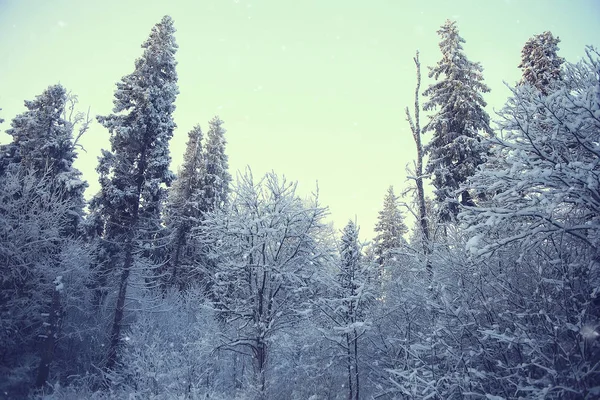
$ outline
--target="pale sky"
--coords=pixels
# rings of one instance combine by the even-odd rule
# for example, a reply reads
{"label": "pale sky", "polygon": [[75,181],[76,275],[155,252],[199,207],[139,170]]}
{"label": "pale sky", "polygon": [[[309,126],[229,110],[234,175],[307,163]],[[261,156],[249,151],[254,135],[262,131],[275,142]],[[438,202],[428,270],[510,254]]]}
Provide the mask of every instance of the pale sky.
{"label": "pale sky", "polygon": [[[502,82],[514,83],[519,77],[520,50],[528,38],[549,29],[561,39],[559,54],[569,61],[577,61],[588,44],[600,47],[600,0],[452,0],[424,1],[379,0],[202,0],[188,1],[114,0],[94,1],[72,0],[0,0],[0,116],[6,120],[0,127],[0,144],[10,140],[4,133],[14,116],[24,111],[23,100],[32,99],[51,84],[60,83],[79,96],[81,110],[90,106],[93,115],[110,113],[116,81],[133,71],[135,59],[141,55],[140,45],[163,15],[168,14],[175,20],[180,93],[174,118],[178,126],[171,144],[172,168],[175,172],[182,159],[187,132],[198,122],[206,133],[208,121],[217,114],[225,121],[231,175],[249,165],[257,177],[271,170],[297,181],[302,194],[310,194],[318,180],[322,204],[328,206],[337,230],[356,215],[363,239],[370,239],[388,185],[394,185],[397,195],[406,187],[405,166],[415,159],[415,146],[402,110],[413,103],[415,72],[412,59],[416,49],[420,49],[424,76],[422,90],[430,84],[425,66],[434,65],[440,57],[436,32],[447,18],[457,20],[468,59],[483,63],[485,81],[493,91],[485,96],[490,114],[501,107],[509,93]],[[101,148],[109,148],[108,131],[95,122],[82,142],[87,152],[80,154],[76,165],[89,182],[88,197],[99,189],[95,169]]]}

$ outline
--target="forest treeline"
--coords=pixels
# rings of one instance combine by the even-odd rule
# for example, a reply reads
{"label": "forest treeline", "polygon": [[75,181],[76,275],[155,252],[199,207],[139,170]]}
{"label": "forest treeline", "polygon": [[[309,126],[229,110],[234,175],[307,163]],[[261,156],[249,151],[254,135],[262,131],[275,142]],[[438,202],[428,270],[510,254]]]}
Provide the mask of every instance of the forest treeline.
{"label": "forest treeline", "polygon": [[[467,58],[456,22],[448,21],[439,29],[441,60],[428,70],[429,86],[423,86],[418,52],[414,58],[416,74],[415,101],[403,114],[415,142],[416,165],[400,197],[391,186],[385,195],[372,242],[360,242],[358,222],[351,219],[340,233],[324,221],[328,212],[317,196],[301,197],[293,183],[274,172],[255,178],[249,168],[233,179],[229,171],[224,122],[214,116],[206,132],[197,124],[189,133],[182,165],[176,175],[170,171],[169,142],[176,126],[172,116],[178,93],[174,20],[167,15],[152,29],[132,72],[116,84],[113,113],[96,117],[110,138],[110,150],[103,150],[97,166],[100,189],[88,202],[84,197],[87,184],[73,163],[92,118],[78,110],[77,98],[60,85],[49,86],[12,120],[6,132],[13,141],[0,147],[0,398],[93,399],[594,399],[600,395],[600,54],[590,46],[575,64],[558,56],[558,38],[548,31],[528,39],[521,52],[522,77],[493,124],[486,110],[483,66]],[[418,221],[410,230],[403,220],[409,210]],[[426,181],[434,185],[434,198],[425,198]]]}

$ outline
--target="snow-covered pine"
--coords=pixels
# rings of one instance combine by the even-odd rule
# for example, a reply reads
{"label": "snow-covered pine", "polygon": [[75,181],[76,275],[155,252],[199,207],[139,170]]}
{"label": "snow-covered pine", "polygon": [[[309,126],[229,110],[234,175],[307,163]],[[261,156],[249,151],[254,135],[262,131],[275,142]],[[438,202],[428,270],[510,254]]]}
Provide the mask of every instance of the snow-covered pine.
{"label": "snow-covered pine", "polygon": [[372,290],[376,281],[373,273],[372,264],[362,260],[362,246],[358,239],[359,229],[354,222],[350,220],[343,230],[340,242],[340,259],[337,285],[333,286],[332,297],[321,299],[319,303],[322,311],[327,317],[329,332],[325,331],[326,338],[337,344],[342,351],[339,357],[345,360],[345,365],[348,395],[347,399],[358,400],[361,396],[361,367],[360,354],[362,349],[362,345],[359,340],[369,328],[371,322],[367,312],[369,307],[373,303],[375,296]]}
{"label": "snow-covered pine", "polygon": [[377,262],[383,267],[388,260],[393,257],[394,250],[398,249],[407,242],[402,236],[408,232],[402,213],[399,208],[398,199],[394,192],[393,186],[390,186],[388,189],[384,198],[383,209],[379,211],[377,223],[374,229],[376,235],[373,246]]}
{"label": "snow-covered pine", "polygon": [[206,168],[206,174],[204,180],[204,199],[208,210],[222,209],[228,203],[229,189],[229,185],[231,181],[231,176],[228,170],[228,157],[225,152],[226,141],[225,136],[226,131],[222,126],[223,122],[217,115],[209,121],[209,129],[207,133],[207,139],[204,156]]}
{"label": "snow-covered pine", "polygon": [[467,191],[457,192],[461,183],[465,182],[468,177],[474,174],[478,166],[483,162],[486,150],[481,141],[481,133],[491,133],[488,114],[484,110],[486,103],[481,95],[491,90],[483,83],[482,66],[478,63],[470,61],[464,53],[462,45],[465,41],[459,34],[456,22],[447,20],[438,32],[441,39],[439,46],[443,56],[435,67],[430,67],[429,77],[439,81],[427,87],[423,95],[430,98],[423,106],[425,111],[435,111],[428,122],[423,128],[423,133],[433,132],[433,137],[424,148],[429,157],[425,172],[432,174],[432,182],[436,189],[436,199],[443,205],[440,210],[442,219],[447,219],[458,213],[456,197],[460,193],[459,203],[467,205],[473,202]]}
{"label": "snow-covered pine", "polygon": [[[11,398],[21,398],[31,386],[34,370],[39,365],[37,381],[38,386],[45,384],[55,356],[53,351],[56,344],[61,344],[63,338],[73,333],[72,327],[73,319],[85,296],[89,251],[79,238],[64,234],[71,229],[72,205],[68,199],[61,198],[62,193],[53,180],[47,175],[40,177],[36,171],[16,165],[5,172],[0,180],[0,268],[2,275],[0,282],[0,306],[2,362],[0,366],[0,391]],[[61,275],[62,292],[60,302],[55,299],[57,286],[53,281]],[[40,345],[40,335],[48,336],[46,330],[50,326],[52,340]],[[63,329],[62,323],[66,319],[69,325],[68,329]],[[70,355],[72,364],[77,357]],[[62,370],[55,371],[55,375],[60,375]],[[39,363],[40,350],[43,358]]]}
{"label": "snow-covered pine", "polygon": [[[98,229],[104,241],[106,255],[97,268],[97,289],[102,290],[107,284],[107,274],[119,275],[117,302],[105,369],[112,369],[116,364],[121,333],[121,322],[124,315],[125,299],[136,247],[144,243],[153,243],[152,248],[165,247],[156,245],[163,235],[161,208],[166,196],[166,186],[171,184],[175,175],[169,170],[170,158],[168,145],[176,125],[172,117],[178,92],[175,54],[178,47],[175,41],[173,20],[170,16],[166,16],[153,27],[149,37],[142,45],[143,55],[135,61],[135,71],[118,81],[115,93],[113,113],[107,116],[98,116],[98,120],[110,133],[111,152],[104,150],[97,169],[101,187],[100,191],[91,202],[91,207],[96,215]],[[152,250],[146,250],[139,255],[150,264],[156,263]]]}
{"label": "snow-covered pine", "polygon": [[82,178],[81,172],[72,166],[77,156],[73,140],[73,125],[63,118],[68,99],[66,90],[60,85],[51,85],[32,101],[25,101],[26,111],[16,116],[11,123],[11,128],[6,131],[13,139],[12,143],[2,146],[2,167],[0,173],[9,168],[19,166],[25,170],[35,171],[38,180],[43,178],[51,184],[47,188],[56,192],[70,205],[70,224],[63,226],[65,235],[72,235],[76,233],[83,216],[83,210],[85,206],[84,194],[87,184]]}
{"label": "snow-covered pine", "polygon": [[561,40],[557,37],[554,37],[550,31],[546,31],[541,34],[535,35],[526,42],[521,52],[521,62],[518,67],[522,70],[522,78],[519,84],[528,84],[535,87],[545,95],[549,94],[548,89],[555,81],[562,79],[561,67],[564,62],[564,58],[558,56],[558,44]]}
{"label": "snow-covered pine", "polygon": [[203,136],[200,125],[196,125],[188,133],[188,139],[182,165],[169,193],[165,211],[166,217],[166,223],[171,235],[170,254],[168,265],[167,278],[170,285],[176,285],[181,288],[191,283],[190,278],[192,260],[189,256],[197,255],[197,251],[188,248],[190,243],[189,233],[192,227],[200,224],[203,214],[208,210],[204,196],[204,183],[206,176],[206,165],[204,157],[202,142]]}

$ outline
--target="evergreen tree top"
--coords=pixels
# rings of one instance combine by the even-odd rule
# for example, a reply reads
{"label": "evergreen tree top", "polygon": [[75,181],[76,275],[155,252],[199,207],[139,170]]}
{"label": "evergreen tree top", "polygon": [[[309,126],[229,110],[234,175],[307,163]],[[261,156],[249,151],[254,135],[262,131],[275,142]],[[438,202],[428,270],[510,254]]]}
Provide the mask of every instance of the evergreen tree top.
{"label": "evergreen tree top", "polygon": [[187,134],[188,138],[186,145],[186,149],[184,153],[183,160],[178,178],[193,174],[196,169],[200,167],[199,160],[202,159],[202,147],[203,133],[200,125],[196,124]]}
{"label": "evergreen tree top", "polygon": [[398,206],[398,198],[394,192],[393,186],[390,186],[388,189],[384,198],[383,209],[379,213],[378,221],[374,231],[379,233],[378,238],[389,233],[396,238],[400,237],[408,231],[408,230],[404,222],[404,218]]}
{"label": "evergreen tree top", "polygon": [[[434,77],[438,81],[427,88],[423,94],[430,99],[422,105],[425,111],[437,109],[423,129],[423,133],[433,131],[433,138],[423,149],[429,154],[426,172],[432,173],[438,201],[444,202],[454,197],[454,193],[476,170],[477,166],[481,164],[486,150],[481,143],[481,132],[491,134],[490,119],[484,108],[486,104],[481,94],[491,91],[483,82],[482,66],[478,63],[468,60],[461,45],[465,40],[460,37],[456,23],[448,20],[437,33],[441,36],[440,47],[442,58],[434,67],[430,67],[430,77]],[[457,213],[456,207],[452,206],[452,215]],[[463,201],[469,201],[467,196]]]}
{"label": "evergreen tree top", "polygon": [[404,218],[398,206],[398,198],[394,193],[393,186],[389,186],[384,199],[383,209],[379,213],[377,223],[374,230],[377,234],[374,241],[374,252],[378,262],[383,264],[390,250],[398,248],[404,243],[403,235],[409,231],[404,222]]}
{"label": "evergreen tree top", "polygon": [[148,220],[158,224],[161,205],[166,195],[165,185],[170,185],[175,175],[169,170],[170,160],[169,143],[176,125],[172,117],[175,107],[175,100],[178,92],[175,54],[178,46],[175,41],[173,21],[168,15],[153,27],[148,38],[142,45],[143,55],[135,61],[135,70],[121,79],[115,92],[113,114],[97,117],[99,122],[110,131],[111,152],[104,151],[98,167],[102,189],[93,206],[98,208],[98,202],[104,204],[105,212],[117,212],[109,218],[116,218],[119,224],[129,220],[136,221],[138,213]]}
{"label": "evergreen tree top", "polygon": [[340,279],[342,286],[349,288],[355,284],[354,280],[361,254],[361,248],[358,237],[359,233],[359,229],[353,221],[349,220],[342,232],[340,247],[341,264]]}
{"label": "evergreen tree top", "polygon": [[188,139],[182,165],[179,170],[178,176],[174,183],[169,197],[168,210],[169,218],[199,218],[200,214],[206,210],[203,197],[203,189],[202,187],[206,169],[202,143],[203,135],[200,125],[196,124],[188,133]]}
{"label": "evergreen tree top", "polygon": [[564,58],[558,56],[559,45],[560,39],[554,36],[550,31],[546,31],[541,34],[535,35],[526,42],[521,52],[521,62],[518,67],[523,70],[520,84],[529,84],[535,87],[544,94],[548,94],[547,88],[553,82],[562,78],[561,66],[564,64]]}
{"label": "evergreen tree top", "polygon": [[[459,35],[456,22],[448,20],[437,32],[441,38],[439,46],[442,54],[441,58],[434,67],[429,67],[430,71],[428,76],[437,80],[443,75],[443,79],[426,89],[423,95],[432,97],[424,105],[424,110],[430,110],[438,106],[446,104],[451,107],[457,107],[461,105],[457,97],[451,96],[458,93],[459,88],[466,94],[475,95],[474,102],[485,108],[486,103],[478,92],[486,93],[490,91],[489,87],[483,83],[482,67],[480,63],[469,61],[464,53],[462,45],[466,41]],[[430,126],[426,126],[424,130],[430,130]]]}
{"label": "evergreen tree top", "polygon": [[[176,107],[173,103],[175,97],[179,92],[176,84],[177,80],[175,53],[178,47],[174,35],[176,31],[171,17],[165,16],[161,21],[153,27],[148,38],[141,46],[144,50],[142,56],[135,61],[135,68],[134,72],[123,77],[121,81],[117,83],[117,90],[115,94],[113,113],[118,113],[135,108],[148,100],[153,100],[161,96],[164,100],[161,105],[169,107],[168,111],[172,113]],[[102,122],[109,118],[98,119]]]}
{"label": "evergreen tree top", "polygon": [[27,110],[14,118],[11,123],[11,128],[5,132],[13,137],[13,142],[18,148],[19,157],[22,163],[40,173],[51,172],[55,176],[59,173],[69,171],[76,157],[76,153],[72,141],[72,130],[63,116],[67,99],[67,93],[63,85],[57,84],[48,87],[43,93],[39,95],[33,100],[26,100],[24,103]]}
{"label": "evergreen tree top", "polygon": [[354,221],[350,220],[343,229],[342,232],[341,245],[342,243],[341,250],[342,255],[351,248],[352,244],[358,241],[359,229]]}
{"label": "evergreen tree top", "polygon": [[65,109],[68,97],[65,88],[59,84],[50,86],[34,99],[24,101],[27,111],[18,115],[12,120],[10,129],[6,132],[14,138],[11,144],[1,147],[0,162],[0,174],[4,174],[9,168],[20,168],[22,174],[33,173],[37,179],[47,181],[46,185],[39,187],[66,202],[72,220],[62,228],[61,234],[66,235],[75,234],[82,217],[85,203],[83,194],[88,184],[82,180],[80,171],[72,166],[77,156],[73,139],[73,124],[65,119]]}
{"label": "evergreen tree top", "polygon": [[[163,157],[168,157],[168,141],[172,136],[175,124],[171,116],[175,109],[174,101],[178,93],[175,53],[178,46],[175,42],[173,20],[166,15],[158,24],[153,27],[149,37],[142,46],[145,50],[141,58],[136,59],[134,72],[123,77],[117,84],[117,89],[114,95],[114,103],[113,114],[106,116],[98,116],[98,121],[112,132],[111,143],[113,152],[143,152],[149,147],[161,153]],[[129,111],[129,114],[123,114],[124,111]]]}
{"label": "evergreen tree top", "polygon": [[231,181],[231,176],[229,172],[228,157],[225,152],[226,141],[225,136],[226,131],[222,126],[223,122],[217,115],[209,121],[209,129],[207,133],[207,141],[205,147],[205,156],[206,174],[204,188],[204,194],[208,210],[213,210],[221,208],[228,202],[229,189],[229,185]]}

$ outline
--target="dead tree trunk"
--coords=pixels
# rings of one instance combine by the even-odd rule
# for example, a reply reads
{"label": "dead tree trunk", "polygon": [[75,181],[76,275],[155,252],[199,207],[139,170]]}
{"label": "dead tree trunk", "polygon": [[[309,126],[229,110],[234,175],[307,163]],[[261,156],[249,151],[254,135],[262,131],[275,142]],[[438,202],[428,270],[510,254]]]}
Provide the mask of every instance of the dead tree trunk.
{"label": "dead tree trunk", "polygon": [[417,72],[417,83],[415,91],[414,116],[414,121],[407,106],[405,109],[406,117],[413,135],[417,150],[417,154],[415,178],[417,193],[418,215],[424,254],[426,258],[426,268],[430,276],[433,274],[431,262],[429,256],[431,253],[431,246],[430,233],[428,223],[423,181],[423,160],[424,152],[421,140],[420,113],[419,93],[421,82],[421,73],[419,57],[419,53],[417,50],[416,55],[413,59],[415,63]]}

